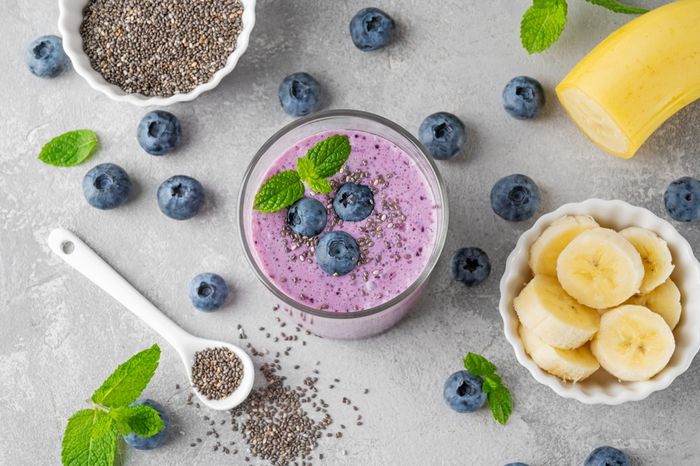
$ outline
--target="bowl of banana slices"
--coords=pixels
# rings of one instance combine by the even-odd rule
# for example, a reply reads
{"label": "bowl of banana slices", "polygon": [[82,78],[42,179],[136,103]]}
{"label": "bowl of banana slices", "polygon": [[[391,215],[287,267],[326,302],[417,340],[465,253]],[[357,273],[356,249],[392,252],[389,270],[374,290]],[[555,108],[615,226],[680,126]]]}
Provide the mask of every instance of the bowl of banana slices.
{"label": "bowl of banana slices", "polygon": [[506,337],[514,349],[517,360],[541,383],[549,387],[562,397],[572,398],[584,403],[614,405],[642,399],[669,386],[675,378],[687,370],[700,347],[700,265],[690,245],[671,224],[645,209],[617,200],[591,199],[580,203],[567,204],[543,216],[528,230],[522,234],[508,259],[500,285],[500,309]]}

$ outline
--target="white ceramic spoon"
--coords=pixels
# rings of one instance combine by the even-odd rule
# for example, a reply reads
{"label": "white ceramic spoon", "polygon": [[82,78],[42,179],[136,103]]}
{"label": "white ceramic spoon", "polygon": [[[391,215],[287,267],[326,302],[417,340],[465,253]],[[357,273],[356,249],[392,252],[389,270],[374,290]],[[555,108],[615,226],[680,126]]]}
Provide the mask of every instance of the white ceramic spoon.
{"label": "white ceramic spoon", "polygon": [[208,348],[225,347],[236,353],[243,365],[243,377],[237,389],[227,398],[220,400],[210,400],[195,390],[196,394],[205,405],[215,410],[228,410],[242,403],[248,396],[253,386],[255,373],[253,362],[247,352],[239,347],[229,343],[195,337],[184,330],[162,313],[88,246],[72,232],[60,228],[52,231],[48,238],[48,244],[52,251],[74,268],[113,297],[157,332],[174,347],[183,361],[190,383],[192,379],[192,368],[195,353]]}

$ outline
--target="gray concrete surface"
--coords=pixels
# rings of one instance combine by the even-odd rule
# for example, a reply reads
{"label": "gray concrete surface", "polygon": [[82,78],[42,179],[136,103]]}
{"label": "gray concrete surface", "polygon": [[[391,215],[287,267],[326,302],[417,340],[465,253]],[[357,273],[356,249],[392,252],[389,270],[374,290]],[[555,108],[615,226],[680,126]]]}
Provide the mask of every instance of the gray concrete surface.
{"label": "gray concrete surface", "polygon": [[[570,0],[570,22],[561,40],[548,53],[529,57],[518,45],[518,24],[527,1],[383,0],[377,3],[393,15],[401,27],[400,40],[385,51],[367,54],[355,50],[346,31],[349,19],[365,1],[260,0],[252,43],[237,68],[216,90],[191,103],[171,107],[184,125],[185,145],[176,154],[158,159],[141,151],[133,133],[144,110],[113,102],[90,89],[73,71],[48,82],[31,76],[22,62],[25,45],[37,35],[56,32],[57,2],[2,0],[0,170],[0,465],[46,465],[59,463],[61,436],[68,416],[80,407],[116,364],[156,341],[164,348],[160,367],[145,395],[165,402],[177,420],[172,440],[158,451],[126,453],[128,465],[211,465],[244,463],[211,450],[211,442],[193,449],[188,444],[207,429],[200,416],[174,388],[187,380],[173,350],[152,331],[50,253],[44,242],[49,231],[59,225],[75,230],[181,326],[202,336],[237,341],[236,323],[243,324],[255,345],[275,351],[287,345],[267,343],[258,326],[275,327],[274,300],[252,275],[241,255],[236,224],[236,200],[242,173],[258,146],[290,119],[280,110],[276,96],[277,84],[286,73],[307,69],[323,83],[327,108],[355,108],[379,113],[415,131],[423,117],[437,110],[450,110],[464,119],[471,133],[467,154],[440,166],[449,186],[452,218],[446,250],[426,295],[409,318],[387,334],[366,341],[337,342],[306,336],[307,346],[296,345],[285,365],[292,382],[298,377],[290,365],[298,364],[308,373],[320,359],[324,384],[334,376],[343,380],[336,392],[324,392],[338,421],[349,424],[343,439],[322,439],[323,465],[499,465],[518,460],[534,465],[578,465],[594,447],[608,443],[626,449],[638,465],[700,465],[700,444],[697,440],[700,414],[700,373],[697,362],[669,388],[642,401],[616,407],[588,406],[561,398],[534,381],[518,363],[503,336],[497,308],[499,279],[508,253],[530,222],[511,224],[498,219],[489,208],[488,192],[495,180],[518,171],[532,176],[544,191],[543,213],[567,202],[596,197],[623,199],[663,215],[662,192],[669,181],[683,175],[699,175],[700,105],[691,105],[659,130],[632,161],[622,161],[598,152],[569,122],[550,89],[597,42],[630,18],[613,15],[579,0]],[[452,413],[442,401],[441,385],[470,349],[494,359],[515,396],[515,411],[507,427],[497,425],[485,410],[469,416]],[[137,185],[137,193],[125,207],[109,212],[94,210],[82,198],[81,179],[90,166],[107,161],[123,165]],[[155,203],[155,188],[168,176],[182,173],[201,179],[211,197],[206,213],[190,221],[177,223],[161,215]],[[34,160],[42,144],[55,135],[82,126],[98,131],[102,147],[93,159],[78,168],[56,169]],[[520,73],[535,76],[547,87],[549,100],[545,117],[533,122],[515,122],[500,107],[500,91],[507,80]],[[206,270],[222,273],[235,289],[231,305],[210,316],[194,312],[186,298],[186,284],[195,273]],[[491,255],[494,273],[484,286],[468,290],[448,280],[449,251],[464,245],[479,245]],[[340,396],[349,396],[360,406],[365,425],[354,426],[354,414],[340,403]],[[677,225],[694,246],[700,244],[698,225]],[[650,6],[666,3],[659,0],[633,2]]]}

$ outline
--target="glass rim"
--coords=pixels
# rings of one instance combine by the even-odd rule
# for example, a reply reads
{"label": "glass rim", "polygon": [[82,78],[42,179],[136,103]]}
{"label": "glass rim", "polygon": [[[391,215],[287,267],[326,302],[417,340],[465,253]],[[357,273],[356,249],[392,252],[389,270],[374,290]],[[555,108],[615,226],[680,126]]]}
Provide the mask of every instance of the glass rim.
{"label": "glass rim", "polygon": [[[446,185],[435,163],[423,145],[409,132],[398,124],[381,116],[365,111],[346,109],[322,111],[290,122],[277,131],[260,147],[244,172],[237,203],[239,236],[246,259],[258,278],[268,290],[285,304],[310,315],[331,319],[354,319],[378,314],[399,304],[410,296],[425,283],[434,269],[444,249],[449,221],[449,211]],[[436,202],[442,209],[442,219],[439,223],[430,258],[422,272],[406,289],[390,300],[365,310],[353,312],[338,312],[315,309],[295,300],[283,292],[269,279],[256,261],[245,234],[246,227],[244,215],[246,198],[245,193],[254,169],[273,144],[286,134],[302,126],[318,120],[330,119],[338,117],[348,117],[368,120],[383,125],[396,132],[414,146],[423,157],[436,181],[437,187],[434,194],[439,196]]]}

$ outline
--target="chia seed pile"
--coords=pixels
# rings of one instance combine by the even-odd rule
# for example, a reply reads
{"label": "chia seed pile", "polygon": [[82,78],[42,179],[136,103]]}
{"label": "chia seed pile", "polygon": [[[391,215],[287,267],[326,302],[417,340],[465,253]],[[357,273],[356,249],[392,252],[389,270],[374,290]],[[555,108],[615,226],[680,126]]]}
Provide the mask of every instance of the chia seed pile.
{"label": "chia seed pile", "polygon": [[[362,426],[364,422],[359,408],[344,393],[340,379],[322,377],[318,360],[311,368],[305,370],[295,363],[286,370],[288,377],[303,381],[295,386],[289,384],[283,364],[284,359],[289,359],[296,346],[306,346],[305,336],[310,333],[295,325],[292,331],[286,329],[287,324],[278,316],[276,320],[279,326],[279,331],[259,327],[260,333],[271,347],[285,345],[279,351],[271,349],[258,349],[248,342],[247,349],[258,362],[265,383],[253,390],[246,401],[229,412],[229,417],[215,419],[216,413],[208,411],[202,417],[205,430],[201,435],[193,438],[190,444],[190,448],[208,448],[215,452],[230,456],[232,464],[248,463],[256,459],[268,462],[275,466],[307,466],[324,459],[324,454],[315,452],[324,438],[339,441],[355,427]],[[200,405],[190,392],[185,403],[200,410]],[[241,340],[249,339],[246,333],[240,325],[238,329]],[[346,424],[334,424],[333,417],[350,420]],[[347,455],[347,450],[339,449],[339,455]],[[368,394],[369,390],[365,389],[361,393]]]}
{"label": "chia seed pile", "polygon": [[240,384],[243,377],[243,367],[240,358],[230,349],[223,347],[216,347],[196,352],[192,369],[192,378],[193,386],[203,395],[208,399],[214,399],[218,400],[223,399],[231,395]]}
{"label": "chia seed pile", "polygon": [[147,96],[169,96],[190,91],[199,85],[208,82],[215,73],[224,66],[236,46],[237,38],[241,31],[243,7],[239,0],[90,0],[83,12],[83,21],[80,28],[84,50],[90,60],[92,67],[109,82],[119,87],[127,93],[135,93]]}

